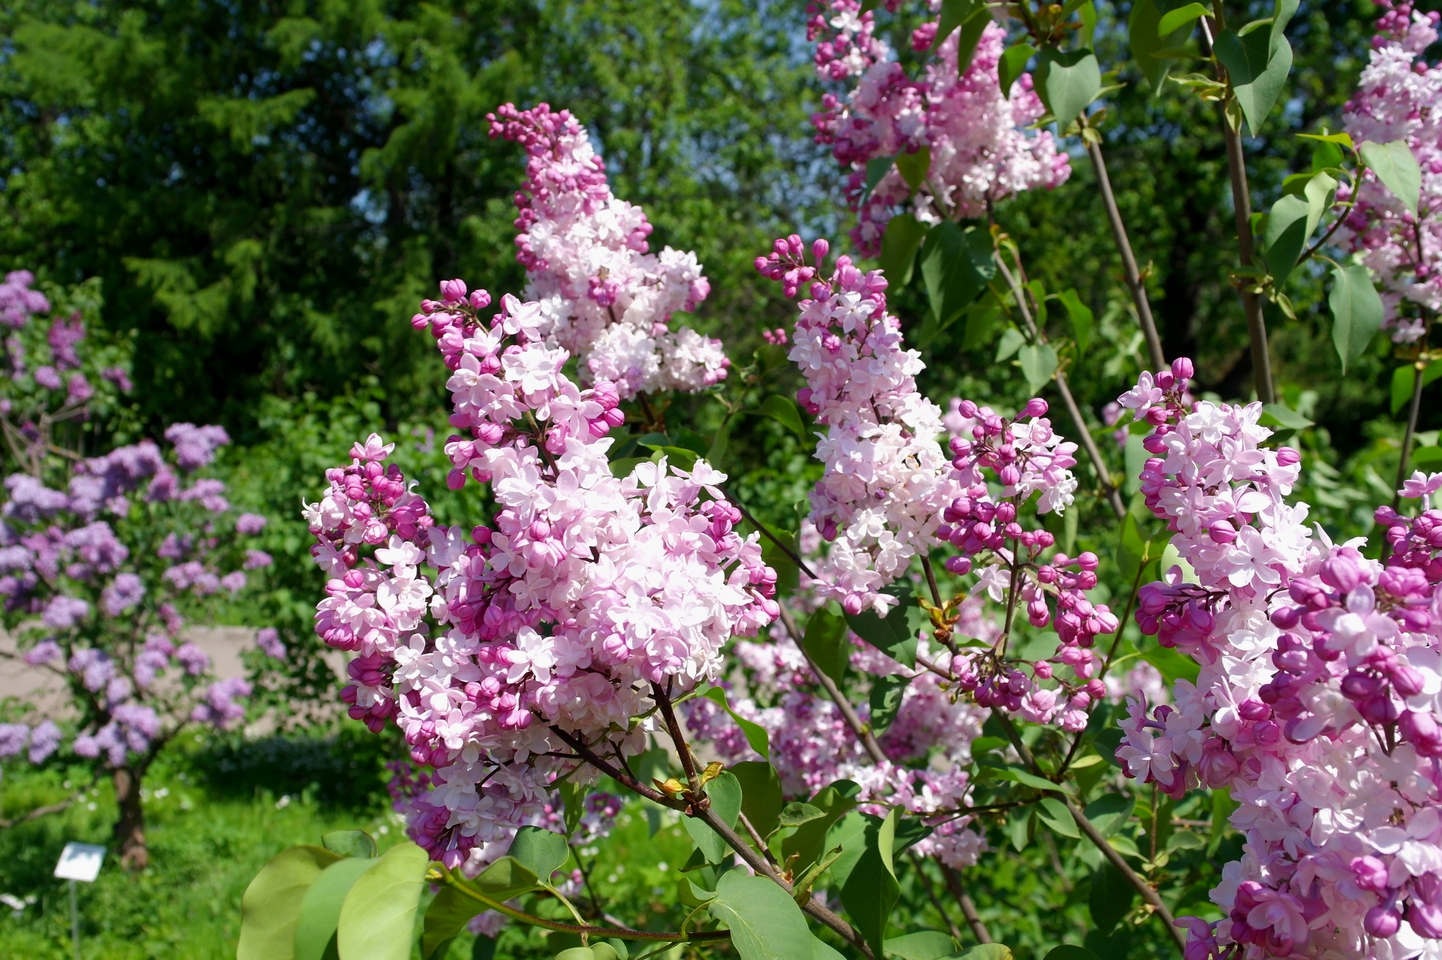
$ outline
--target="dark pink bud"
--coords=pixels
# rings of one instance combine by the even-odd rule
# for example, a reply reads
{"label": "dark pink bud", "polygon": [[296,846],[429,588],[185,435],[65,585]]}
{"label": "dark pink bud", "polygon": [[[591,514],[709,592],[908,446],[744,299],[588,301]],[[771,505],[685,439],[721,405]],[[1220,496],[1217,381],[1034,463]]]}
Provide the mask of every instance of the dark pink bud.
{"label": "dark pink bud", "polygon": [[1364,920],[1364,927],[1369,935],[1384,939],[1392,937],[1400,928],[1401,918],[1395,910],[1380,906],[1374,906],[1367,911]]}

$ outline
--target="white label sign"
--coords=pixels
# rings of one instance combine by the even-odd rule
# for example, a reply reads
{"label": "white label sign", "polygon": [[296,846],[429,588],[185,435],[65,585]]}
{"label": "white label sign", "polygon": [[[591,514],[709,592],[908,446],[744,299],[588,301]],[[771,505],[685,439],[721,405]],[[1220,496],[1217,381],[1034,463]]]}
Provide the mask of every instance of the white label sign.
{"label": "white label sign", "polygon": [[103,862],[106,850],[105,846],[75,842],[70,842],[65,846],[54,872],[54,877],[92,883],[97,877]]}

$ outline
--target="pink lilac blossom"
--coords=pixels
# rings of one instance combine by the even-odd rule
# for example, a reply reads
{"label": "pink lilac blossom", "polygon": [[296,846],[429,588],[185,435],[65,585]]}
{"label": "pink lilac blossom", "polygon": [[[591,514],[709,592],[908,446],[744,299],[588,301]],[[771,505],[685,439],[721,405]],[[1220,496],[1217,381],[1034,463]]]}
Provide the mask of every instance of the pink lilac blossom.
{"label": "pink lilac blossom", "polygon": [[778,239],[771,254],[755,262],[762,274],[781,283],[788,297],[809,282],[810,297],[801,301],[788,358],[798,365],[808,385],[797,395],[800,404],[824,430],[815,452],[825,471],[810,495],[810,520],[830,546],[817,572],[822,598],[838,600],[853,615],[868,607],[883,615],[897,600],[882,590],[908,569],[914,558],[935,543],[942,511],[960,492],[938,440],[944,431],[941,410],[918,392],[914,377],[925,368],[918,352],[904,347],[899,321],[886,311],[886,280],[879,271],[861,272],[847,256],[839,257],[831,277],[819,280],[817,271],[829,248],[825,240],[816,240],[811,251],[817,266],[808,266],[799,236]]}
{"label": "pink lilac blossom", "polygon": [[520,143],[527,151],[527,181],[516,195],[517,258],[529,275],[524,299],[540,303],[540,334],[548,345],[576,356],[585,382],[609,382],[623,400],[638,393],[671,390],[696,392],[725,378],[729,364],[719,341],[701,336],[689,328],[668,329],[673,313],[692,310],[710,291],[694,253],[665,248],[658,254],[649,253],[647,238],[653,229],[642,209],[612,195],[601,158],[595,154],[585,129],[566,111],[554,112],[544,103],[524,112],[507,103],[490,116],[491,135]]}
{"label": "pink lilac blossom", "polygon": [[[1176,797],[1197,786],[1227,790],[1241,805],[1231,819],[1246,841],[1241,859],[1227,864],[1211,898],[1227,918],[1214,924],[1188,917],[1189,957],[1378,957],[1393,960],[1436,953],[1442,933],[1442,820],[1439,816],[1442,689],[1442,515],[1425,501],[1415,517],[1382,506],[1376,514],[1390,549],[1383,563],[1361,555],[1361,540],[1338,544],[1306,525],[1307,507],[1286,502],[1299,477],[1299,457],[1293,449],[1263,447],[1271,432],[1259,424],[1261,404],[1235,406],[1184,399],[1190,364],[1179,360],[1172,371],[1143,376],[1120,402],[1153,427],[1141,486],[1148,506],[1173,532],[1172,545],[1194,571],[1185,579],[1180,565],[1141,591],[1137,619],[1144,632],[1198,661],[1197,682],[1177,681],[1170,707],[1130,699],[1118,756],[1129,774]],[[1426,491],[1433,479],[1415,476],[1404,493]]]}
{"label": "pink lilac blossom", "polygon": [[329,646],[354,652],[344,696],[352,716],[377,731],[394,722],[408,741],[413,762],[433,768],[429,786],[408,805],[409,834],[438,860],[473,874],[506,848],[516,828],[544,812],[553,778],[575,767],[563,758],[579,742],[632,754],[642,749],[652,722],[633,720],[651,708],[654,684],[678,694],[719,676],[721,647],[734,636],[751,634],[776,616],[775,573],[762,562],[757,535],[743,540],[732,528],[742,517],[716,486],[725,478],[702,460],[685,472],[663,460],[639,464],[623,478],[610,470],[608,431],[620,422],[617,390],[604,380],[584,391],[561,372],[568,353],[545,338],[541,305],[507,296],[489,324],[477,315],[491,298],[447,280],[440,302],[428,302],[413,323],[434,336],[451,373],[452,425],[462,432],[446,443],[456,490],[470,480],[489,485],[496,512],[490,521],[468,529],[436,526],[424,501],[388,459],[393,447],[374,435],[353,447],[351,464],[328,472],[329,490],[304,512],[317,542],[312,555],[330,578],[316,614],[316,632]]}
{"label": "pink lilac blossom", "polygon": [[[1442,71],[1422,59],[1426,49],[1437,41],[1440,13],[1418,11],[1411,2],[1377,1],[1385,11],[1378,21],[1368,64],[1363,70],[1356,93],[1345,107],[1344,129],[1356,143],[1406,141],[1421,169],[1420,202],[1416,216],[1369,170],[1363,176],[1354,206],[1337,234],[1338,242],[1358,254],[1380,282],[1386,313],[1384,323],[1397,343],[1412,343],[1425,336],[1428,322],[1442,311]],[[1345,185],[1338,194],[1345,199],[1349,193]]]}
{"label": "pink lilac blossom", "polygon": [[[896,717],[878,740],[887,760],[879,765],[871,760],[833,702],[818,688],[800,651],[790,642],[775,637],[771,643],[738,641],[732,653],[747,672],[746,694],[731,693],[731,704],[739,715],[768,729],[772,764],[780,774],[785,798],[804,800],[838,780],[850,780],[862,787],[859,798],[867,809],[899,806],[933,826],[933,833],[916,846],[917,852],[958,868],[973,866],[986,847],[984,838],[969,827],[973,818],[956,812],[968,806],[970,743],[980,735],[984,712],[946,691],[939,676],[923,670],[909,681]],[[735,722],[710,699],[696,698],[686,702],[688,730],[699,740],[708,743],[725,762],[757,759]],[[910,672],[853,637],[852,668],[873,676]],[[863,722],[870,718],[867,706],[858,707]],[[946,651],[932,653],[945,663]],[[931,653],[922,640],[921,654]]]}
{"label": "pink lilac blossom", "polygon": [[[846,192],[859,221],[851,234],[859,254],[877,256],[887,222],[900,208],[907,207],[923,222],[983,216],[989,204],[1034,187],[1054,188],[1070,176],[1070,163],[1049,132],[1027,129],[1046,112],[1026,73],[1007,92],[1000,89],[997,67],[1006,41],[1005,29],[993,22],[986,25],[967,70],[958,72],[959,31],[954,31],[932,54],[916,79],[909,78],[884,41],[876,36],[875,12],[861,13],[859,0],[831,0],[812,5],[807,38],[816,43],[815,63],[821,80],[855,85],[841,97],[828,92],[813,119],[818,142],[829,145],[835,158],[850,172]],[[865,194],[868,160],[912,153],[926,147],[930,152],[930,166],[921,185],[913,192],[895,165]],[[913,48],[923,52],[932,46],[939,22],[931,20],[912,35]]]}

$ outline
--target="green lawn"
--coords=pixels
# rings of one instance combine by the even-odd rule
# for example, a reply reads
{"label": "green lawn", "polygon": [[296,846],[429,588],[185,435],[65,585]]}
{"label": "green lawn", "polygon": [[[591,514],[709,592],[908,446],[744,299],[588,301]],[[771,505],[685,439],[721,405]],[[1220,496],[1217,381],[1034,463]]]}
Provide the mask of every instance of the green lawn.
{"label": "green lawn", "polygon": [[[383,790],[382,743],[378,738],[348,732],[337,739],[301,737],[216,745],[191,741],[171,748],[147,778],[147,832],[153,865],[139,876],[128,875],[109,857],[96,883],[80,885],[82,951],[86,960],[223,960],[235,957],[243,890],[266,861],[288,845],[317,842],[327,830],[360,827],[370,832],[384,848],[403,838],[403,829]],[[89,799],[63,812],[0,832],[0,892],[35,901],[17,913],[0,904],[0,959],[71,960],[67,884],[51,875],[66,841],[109,844],[115,808],[109,783],[99,785]],[[581,849],[589,870],[614,899],[603,907],[635,925],[672,928],[681,918],[672,914],[679,867],[690,853],[690,842],[673,818],[654,824],[637,805],[623,812],[610,839]],[[65,771],[30,771],[11,764],[0,787],[5,818],[66,796]],[[570,944],[561,935],[545,938],[537,930],[510,928],[500,936],[494,955],[499,960],[549,958]],[[472,938],[464,934],[451,948],[449,960],[471,958]],[[532,907],[550,915],[560,905],[546,902]]]}

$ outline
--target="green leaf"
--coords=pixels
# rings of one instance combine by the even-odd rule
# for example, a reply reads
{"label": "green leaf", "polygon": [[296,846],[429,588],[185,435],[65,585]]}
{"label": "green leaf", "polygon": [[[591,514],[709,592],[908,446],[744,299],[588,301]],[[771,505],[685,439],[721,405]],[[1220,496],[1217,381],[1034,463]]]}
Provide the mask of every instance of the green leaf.
{"label": "green leaf", "polygon": [[995,363],[1001,363],[1013,356],[1027,343],[1024,335],[1014,327],[1009,327],[999,339],[995,359]]}
{"label": "green leaf", "polygon": [[1328,297],[1328,303],[1333,315],[1332,339],[1342,364],[1343,373],[1364,354],[1373,337],[1380,327],[1384,311],[1383,303],[1372,284],[1367,268],[1361,264],[1354,263],[1332,269],[1333,288]]}
{"label": "green leaf", "polygon": [[1293,62],[1292,49],[1283,37],[1274,49],[1272,41],[1273,35],[1257,30],[1241,36],[1231,30],[1224,30],[1216,39],[1213,52],[1226,69],[1236,98],[1252,135],[1258,136],[1262,125],[1280,97]]}
{"label": "green leaf", "polygon": [[1065,793],[1067,788],[1063,785],[1056,783],[1017,767],[1009,767],[994,771],[997,778],[1009,780],[1043,791]]}
{"label": "green leaf", "polygon": [[904,287],[911,281],[916,253],[927,233],[927,227],[920,223],[911,213],[904,213],[892,217],[887,224],[882,240],[882,247],[879,263],[881,269],[895,290]]}
{"label": "green leaf", "polygon": [[[794,854],[797,858],[792,873],[798,874],[820,858],[826,849],[826,836],[832,825],[844,815],[855,808],[861,787],[850,781],[842,780],[834,783],[820,791],[810,800],[809,806],[822,811],[822,816],[802,823],[793,834],[782,841],[783,860],[789,860]],[[783,811],[783,823],[793,806],[789,805]]]}
{"label": "green leaf", "polygon": [[923,931],[889,939],[884,942],[883,949],[886,954],[905,960],[938,960],[949,956],[956,951],[955,941],[948,935],[934,931]]}
{"label": "green leaf", "polygon": [[1169,11],[1161,17],[1157,30],[1160,35],[1166,35],[1189,25],[1198,18],[1209,16],[1212,12],[1200,3],[1193,2]]}
{"label": "green leaf", "polygon": [[1186,38],[1181,30],[1164,36],[1159,36],[1159,25],[1163,13],[1155,0],[1136,0],[1132,5],[1128,20],[1128,41],[1132,57],[1152,88],[1153,96],[1158,95],[1174,60],[1158,55],[1161,51],[1178,47]]}
{"label": "green leaf", "polygon": [[1404,205],[1409,212],[1416,216],[1420,202],[1421,170],[1415,156],[1405,140],[1398,140],[1383,145],[1368,141],[1361,144],[1359,152],[1363,160],[1379,179]]}
{"label": "green leaf", "polygon": [[[726,826],[734,828],[742,805],[743,794],[740,783],[733,773],[724,771],[706,785],[706,793],[711,802],[710,809]],[[718,864],[733,852],[724,839],[701,820],[693,817],[686,817],[681,822],[707,863]]]}
{"label": "green leaf", "polygon": [[848,638],[846,620],[823,608],[812,614],[808,621],[802,642],[803,647],[809,657],[825,675],[838,684],[843,682],[849,663],[849,656],[852,645]]}
{"label": "green leaf", "polygon": [[769,758],[769,738],[765,728],[737,713],[730,705],[724,690],[718,687],[712,687],[701,694],[723,708],[739,726],[752,749],[763,757]]}
{"label": "green leaf", "polygon": [[1414,468],[1428,472],[1435,472],[1442,464],[1442,448],[1434,446],[1417,447],[1412,453],[1411,462]]}
{"label": "green leaf", "polygon": [[1296,430],[1304,429],[1314,425],[1313,421],[1282,404],[1264,404],[1262,416],[1259,421],[1263,426],[1277,426],[1285,429]]}
{"label": "green leaf", "polygon": [[1037,90],[1056,119],[1060,133],[1097,97],[1101,89],[1101,78],[1098,60],[1088,48],[1064,52],[1049,48],[1040,53],[1037,70]]}
{"label": "green leaf", "polygon": [[895,157],[877,157],[869,160],[866,165],[866,176],[862,196],[863,201],[869,196],[876,186],[886,175],[894,165]]}
{"label": "green leaf", "polygon": [[1103,837],[1113,835],[1124,826],[1130,817],[1135,801],[1130,797],[1120,794],[1106,794],[1086,806],[1083,812],[1086,817]]}
{"label": "green leaf", "polygon": [[445,956],[443,949],[464,930],[469,921],[487,908],[474,899],[466,896],[450,886],[444,886],[425,911],[421,945],[422,960],[441,960]]}
{"label": "green leaf", "polygon": [[1303,192],[1309,203],[1308,232],[1309,237],[1319,224],[1321,219],[1334,203],[1338,181],[1326,172],[1319,171],[1308,180]]}
{"label": "green leaf", "polygon": [[528,825],[519,828],[508,851],[508,855],[533,873],[543,883],[549,883],[554,872],[562,867],[570,857],[565,837],[544,828]]}
{"label": "green leaf", "polygon": [[962,27],[958,39],[957,59],[958,63],[958,75],[965,74],[972,64],[978,44],[987,24],[992,22],[990,17],[986,15],[979,15],[969,18]]}
{"label": "green leaf", "polygon": [[1154,666],[1162,675],[1168,686],[1173,685],[1179,678],[1195,683],[1200,670],[1200,665],[1189,657],[1179,653],[1175,649],[1159,646],[1154,646],[1142,652],[1142,659]]}
{"label": "green leaf", "polygon": [[845,614],[847,625],[863,640],[908,668],[914,668],[918,637],[924,616],[907,584],[899,583],[885,588],[882,592],[897,598],[900,602],[892,606],[883,619],[870,606],[858,614]]}
{"label": "green leaf", "polygon": [[1311,204],[1305,199],[1292,194],[1280,198],[1270,210],[1262,238],[1268,269],[1279,289],[1297,265],[1315,223],[1311,218]]}
{"label": "green leaf", "polygon": [[930,304],[938,322],[943,325],[950,322],[975,300],[995,274],[990,234],[984,229],[973,226],[963,227],[951,221],[943,221],[929,230],[921,246],[920,268]]}
{"label": "green leaf", "polygon": [[322,845],[327,849],[344,857],[356,857],[368,859],[377,857],[377,845],[373,838],[363,830],[339,830],[326,833],[322,837]]}
{"label": "green leaf", "polygon": [[1064,944],[1054,948],[1046,954],[1044,960],[1100,960],[1097,956],[1090,951],[1082,947]]}
{"label": "green leaf", "polygon": [[742,792],[742,813],[764,839],[777,829],[783,805],[783,796],[779,776],[770,763],[759,761],[744,761],[732,765],[730,769],[740,785]]}
{"label": "green leaf", "polygon": [[510,856],[504,856],[489,866],[470,883],[480,891],[493,899],[503,901],[537,888],[538,878],[535,873]]}
{"label": "green leaf", "polygon": [[1301,0],[1275,0],[1273,16],[1270,31],[1271,46],[1273,51],[1279,49],[1282,44],[1286,43],[1284,33],[1286,27],[1299,7]]}
{"label": "green leaf", "polygon": [[341,908],[337,936],[338,952],[341,960],[409,960],[412,946],[412,935],[430,861],[425,851],[413,843],[403,843],[391,848],[355,881]]}
{"label": "green leaf", "polygon": [[1135,890],[1112,864],[1104,859],[1101,865],[1092,875],[1089,903],[1090,913],[1099,933],[1106,934],[1130,911],[1135,897]]}
{"label": "green leaf", "polygon": [[1042,797],[1037,812],[1038,817],[1055,832],[1063,836],[1075,839],[1080,839],[1080,833],[1076,823],[1064,803],[1052,797]]}
{"label": "green leaf", "polygon": [[[865,846],[856,862],[847,874],[840,890],[841,901],[857,930],[867,941],[876,955],[882,955],[884,934],[891,912],[899,899],[900,889],[892,863],[894,840],[898,811],[893,807],[884,819],[869,817],[864,834]],[[839,878],[841,869],[839,861],[835,869]]]}
{"label": "green leaf", "polygon": [[[1415,382],[1415,365],[1410,363],[1399,367],[1394,371],[1391,383],[1391,412],[1394,417],[1410,404]],[[1423,384],[1424,388],[1442,375],[1442,363],[1434,362],[1428,363],[1423,372]]]}
{"label": "green leaf", "polygon": [[952,32],[967,22],[976,14],[985,9],[984,0],[943,0],[941,7],[936,34],[931,49],[939,47]]}
{"label": "green leaf", "polygon": [[608,942],[601,942],[585,946],[573,947],[562,951],[555,956],[554,960],[621,960],[622,955]]}
{"label": "green leaf", "polygon": [[798,801],[793,801],[786,804],[782,809],[779,820],[779,824],[784,827],[797,826],[825,816],[825,811],[811,804]]}
{"label": "green leaf", "polygon": [[913,192],[918,189],[929,173],[931,154],[929,147],[923,146],[912,152],[900,154],[895,158],[896,168]]}
{"label": "green leaf", "polygon": [[1019,852],[1023,851],[1029,843],[1032,825],[1034,821],[1034,808],[1028,808],[1025,812],[1019,811],[1014,812],[1007,822],[1007,834],[1014,849]]}
{"label": "green leaf", "polygon": [[294,960],[322,960],[328,955],[334,959],[337,926],[343,902],[356,880],[376,862],[373,858],[348,857],[327,867],[306,891],[301,901],[300,913],[294,937]]}
{"label": "green leaf", "polygon": [[573,834],[585,812],[585,802],[588,792],[587,787],[569,780],[562,780],[554,784],[561,796],[563,805],[563,815],[567,836]]}
{"label": "green leaf", "polygon": [[981,944],[973,947],[958,954],[954,954],[954,960],[1013,960],[1013,955],[1009,947],[1001,944]]}
{"label": "green leaf", "polygon": [[1059,361],[1055,348],[1046,343],[1033,343],[1022,346],[1018,351],[1018,359],[1025,379],[1031,392],[1036,393],[1051,380],[1057,369]]}
{"label": "green leaf", "polygon": [[789,429],[804,441],[808,440],[805,427],[795,402],[790,398],[778,395],[773,395],[766,398],[756,412],[760,414],[774,419]]}
{"label": "green leaf", "polygon": [[1068,315],[1071,322],[1079,356],[1085,353],[1090,343],[1094,324],[1094,315],[1092,310],[1082,302],[1076,290],[1070,289],[1058,295]]}
{"label": "green leaf", "polygon": [[731,933],[731,942],[742,960],[796,960],[814,955],[813,939],[801,910],[782,888],[770,880],[759,876],[751,876],[740,870],[731,870],[722,877],[717,888],[717,894],[707,907],[711,916],[728,927]]}
{"label": "green leaf", "polygon": [[242,922],[236,960],[290,960],[294,957],[295,935],[305,893],[327,867],[343,858],[319,846],[295,846],[287,849],[268,861],[247,887],[242,899]]}
{"label": "green leaf", "polygon": [[902,673],[875,677],[869,694],[870,726],[878,737],[888,728],[895,719],[902,703],[906,687],[911,679]]}
{"label": "green leaf", "polygon": [[1124,582],[1129,583],[1135,582],[1142,564],[1146,558],[1147,542],[1143,539],[1137,519],[1129,512],[1123,519],[1120,542],[1117,556],[1118,567]]}
{"label": "green leaf", "polygon": [[1019,43],[1007,48],[1001,56],[998,65],[999,86],[1003,97],[1009,97],[1012,86],[1024,70],[1027,63],[1036,52],[1035,48],[1026,43]]}

